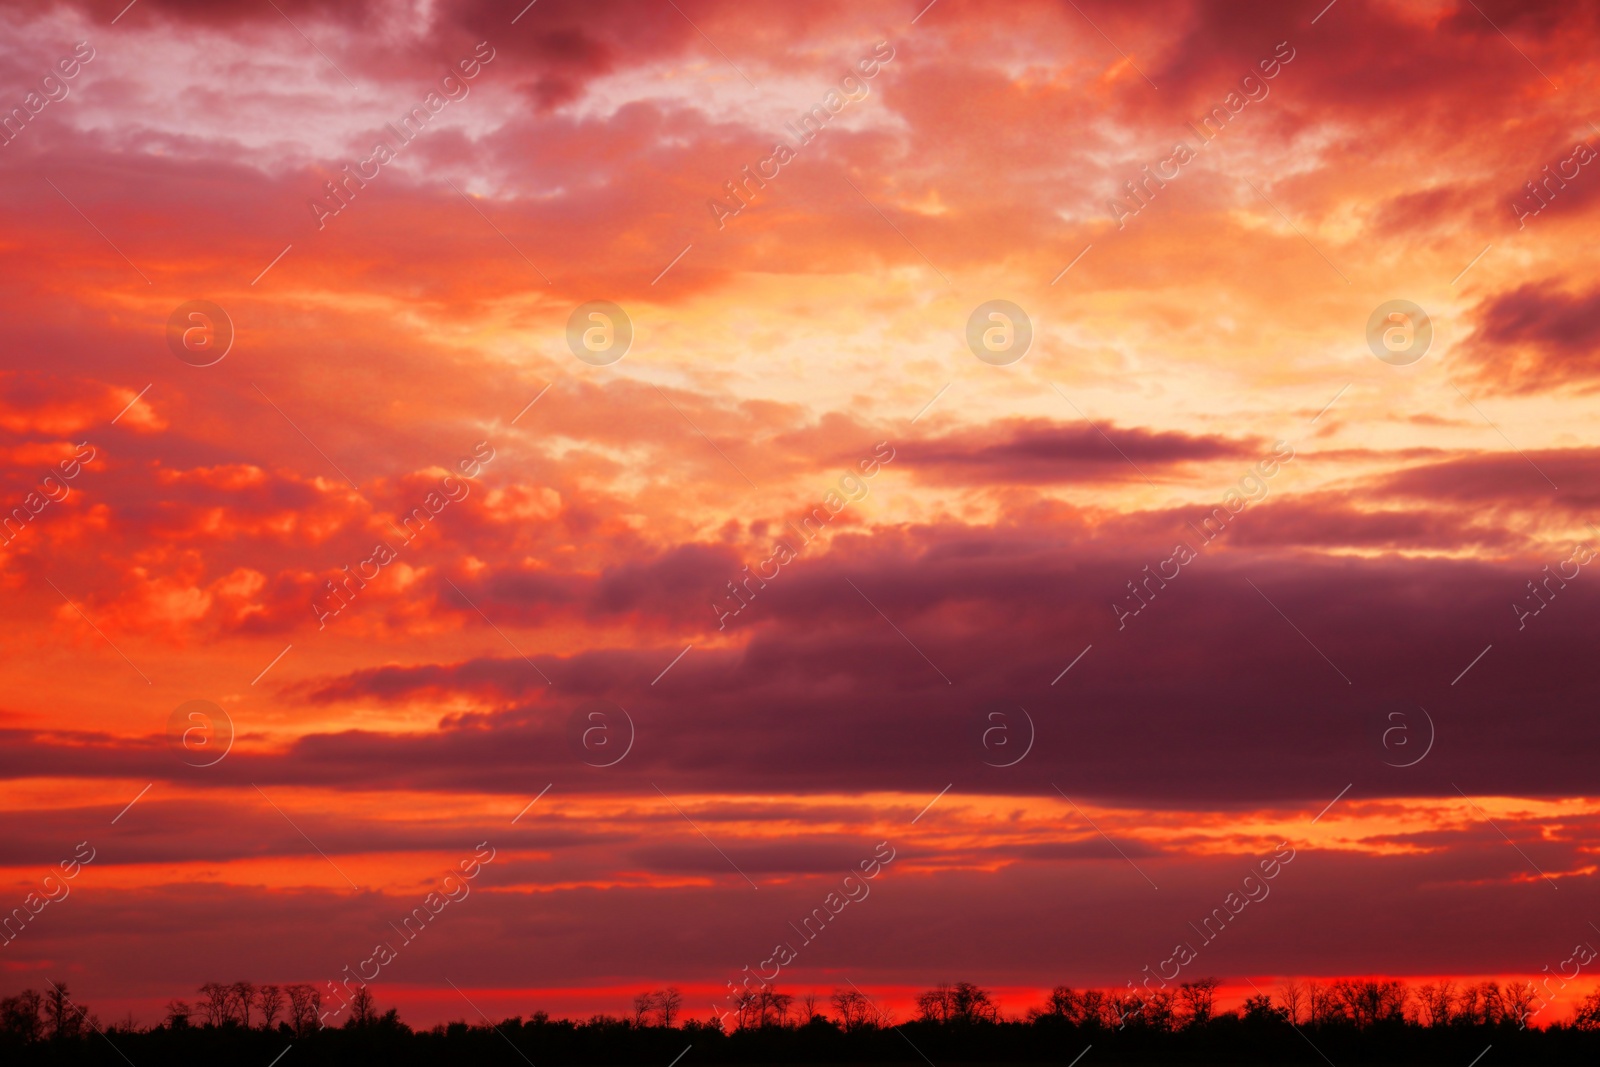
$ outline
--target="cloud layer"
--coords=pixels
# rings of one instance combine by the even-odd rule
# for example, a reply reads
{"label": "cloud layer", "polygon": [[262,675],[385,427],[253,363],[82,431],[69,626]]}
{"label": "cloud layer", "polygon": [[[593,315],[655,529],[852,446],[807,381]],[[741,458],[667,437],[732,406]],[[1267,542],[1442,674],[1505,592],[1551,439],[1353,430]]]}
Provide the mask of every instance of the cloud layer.
{"label": "cloud layer", "polygon": [[[143,1012],[210,978],[321,981],[362,956],[439,869],[487,838],[501,851],[482,887],[401,960],[386,994],[425,1021],[452,1016],[445,971],[511,1013],[549,1003],[613,1011],[628,990],[671,980],[706,993],[765,953],[838,872],[885,839],[902,849],[890,876],[802,962],[794,983],[827,990],[847,976],[894,990],[965,977],[1008,990],[1132,979],[1262,852],[1291,839],[1304,859],[1206,967],[1222,975],[1535,973],[1581,936],[1585,919],[1545,899],[1593,878],[1592,701],[1596,271],[1591,260],[1593,13],[1557,3],[1269,5],[1170,0],[1137,9],[1109,3],[654,3],[142,3],[0,5],[6,350],[0,362],[0,575],[12,623],[0,720],[1,868],[15,898],[82,839],[101,851],[71,896],[4,949],[11,985],[67,973],[90,1001]],[[1024,308],[1032,345],[1016,362],[975,357],[994,299]],[[1432,343],[1414,362],[1378,359],[1396,299],[1422,307]],[[595,358],[591,300],[622,308],[594,337],[632,336],[622,359]],[[173,710],[194,699],[221,709],[198,743]]]}

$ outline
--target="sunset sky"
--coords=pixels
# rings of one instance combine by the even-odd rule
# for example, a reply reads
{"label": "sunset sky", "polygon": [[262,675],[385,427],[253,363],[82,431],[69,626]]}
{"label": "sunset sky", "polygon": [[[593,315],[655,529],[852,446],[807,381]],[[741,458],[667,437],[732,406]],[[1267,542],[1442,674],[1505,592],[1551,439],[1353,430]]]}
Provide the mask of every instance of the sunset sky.
{"label": "sunset sky", "polygon": [[[488,1014],[623,1012],[634,992],[678,984],[695,1019],[785,941],[798,951],[774,983],[794,995],[858,985],[904,1016],[916,989],[971,979],[1019,1014],[1054,983],[1123,988],[1188,941],[1231,996],[1290,977],[1541,978],[1599,934],[1598,616],[1600,381],[1598,14],[1553,0],[1263,2],[527,0],[0,2],[0,266],[3,652],[0,656],[0,912],[10,913],[86,841],[95,857],[0,950],[0,995],[61,978],[99,1015],[151,1022],[206,980],[325,984],[392,944],[373,992],[415,1025]],[[494,858],[412,943],[395,926],[484,842]],[[1194,928],[1285,842],[1295,857],[1214,942]],[[894,856],[810,943],[795,927],[884,843]],[[968,343],[990,328],[1032,338],[1021,358]],[[1402,358],[1383,348],[1391,301],[1408,307]],[[1585,972],[1540,1020],[1564,1019],[1594,976]]]}

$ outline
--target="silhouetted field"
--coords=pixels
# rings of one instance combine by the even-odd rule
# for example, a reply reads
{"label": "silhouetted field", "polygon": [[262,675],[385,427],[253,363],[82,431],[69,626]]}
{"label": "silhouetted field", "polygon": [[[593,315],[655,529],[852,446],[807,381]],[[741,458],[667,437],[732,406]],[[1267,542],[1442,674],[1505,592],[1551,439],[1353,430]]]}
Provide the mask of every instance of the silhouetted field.
{"label": "silhouetted field", "polygon": [[681,1028],[508,1020],[494,1027],[457,1023],[428,1032],[388,1023],[321,1031],[304,1036],[234,1027],[91,1033],[65,1040],[7,1045],[2,1052],[6,1063],[157,1064],[270,1064],[282,1053],[279,1067],[314,1064],[438,1065],[442,1064],[649,1065],[688,1067],[703,1064],[879,1063],[884,1064],[1009,1063],[1081,1064],[1228,1064],[1251,1065],[1443,1064],[1466,1067],[1489,1047],[1480,1067],[1505,1067],[1509,1064],[1592,1064],[1600,1054],[1600,1035],[1563,1027],[1540,1031],[1501,1027],[1422,1028],[1407,1024],[1366,1029],[1252,1025],[1225,1018],[1200,1029],[1160,1032],[1015,1022],[967,1025],[912,1022],[890,1029],[872,1027],[848,1033],[823,1020],[797,1027],[722,1032],[695,1022]]}

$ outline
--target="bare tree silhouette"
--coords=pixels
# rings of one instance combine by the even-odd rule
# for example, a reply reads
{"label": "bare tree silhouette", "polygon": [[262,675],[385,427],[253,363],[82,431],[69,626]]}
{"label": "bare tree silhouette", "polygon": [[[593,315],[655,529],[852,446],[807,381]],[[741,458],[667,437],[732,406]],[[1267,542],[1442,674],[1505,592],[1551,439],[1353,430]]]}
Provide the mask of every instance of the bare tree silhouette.
{"label": "bare tree silhouette", "polygon": [[918,996],[916,1000],[920,1017],[926,1022],[970,1024],[987,1021],[992,1022],[998,1018],[998,1009],[989,992],[969,982],[958,982],[953,985],[943,984]]}
{"label": "bare tree silhouette", "polygon": [[200,1008],[204,1014],[205,1024],[212,1027],[221,1027],[229,1017],[229,1006],[231,998],[231,988],[215,982],[207,982],[198,988],[203,997]]}
{"label": "bare tree silhouette", "polygon": [[1184,1024],[1188,1026],[1202,1026],[1211,1021],[1214,1009],[1215,993],[1220,983],[1216,978],[1207,977],[1180,983],[1178,998],[1183,1014]]}
{"label": "bare tree silhouette", "polygon": [[297,983],[285,987],[289,1002],[289,1021],[297,1037],[306,1037],[317,1027],[321,1000],[319,992],[313,986]]}
{"label": "bare tree silhouette", "polygon": [[263,984],[256,989],[256,1001],[261,1013],[263,1028],[270,1030],[278,1016],[282,1012],[284,1001],[283,991],[277,984]]}
{"label": "bare tree silhouette", "polygon": [[842,1029],[847,1032],[857,1031],[873,1024],[878,1016],[875,1008],[864,994],[853,990],[835,990],[830,999],[835,1011],[835,1018]]}
{"label": "bare tree silhouette", "polygon": [[8,1033],[26,1043],[39,1041],[44,1035],[43,1012],[44,999],[37,990],[27,989],[16,996],[0,1000],[0,1022]]}
{"label": "bare tree silhouette", "polygon": [[671,1027],[680,1010],[683,999],[681,994],[677,987],[669,986],[655,994],[655,1007],[660,1025],[664,1027]]}
{"label": "bare tree silhouette", "polygon": [[56,1040],[69,1040],[81,1034],[86,1015],[85,1010],[73,1003],[66,985],[57,981],[49,981],[49,987],[44,994],[44,1013],[51,1037]]}
{"label": "bare tree silhouette", "polygon": [[351,999],[351,1023],[358,1027],[370,1027],[377,1019],[377,1015],[374,997],[369,987],[363,986],[355,992]]}

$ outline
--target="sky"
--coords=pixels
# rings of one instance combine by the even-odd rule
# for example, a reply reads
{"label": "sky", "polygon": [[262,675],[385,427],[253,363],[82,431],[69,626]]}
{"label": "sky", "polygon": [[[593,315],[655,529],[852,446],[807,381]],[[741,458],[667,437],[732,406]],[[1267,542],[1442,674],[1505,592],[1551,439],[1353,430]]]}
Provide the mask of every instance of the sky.
{"label": "sky", "polygon": [[[692,1018],[713,1018],[748,966],[795,995],[857,985],[903,1016],[918,988],[975,980],[1018,1014],[1054,984],[1123,988],[1191,945],[1180,981],[1215,974],[1234,995],[1289,978],[1540,979],[1596,939],[1595,616],[1599,291],[1593,10],[1551,0],[1227,2],[549,0],[4,2],[0,2],[1,310],[0,879],[6,910],[53,895],[0,949],[0,993],[61,979],[102,1016],[158,1021],[163,1003],[211,981],[326,982],[365,967],[378,1001],[412,1021],[624,1010],[633,993],[677,984]],[[1255,895],[1210,939],[1200,922],[1238,891]],[[1547,1020],[1565,1017],[1592,975],[1553,988]],[[410,938],[399,923],[437,892],[453,896]]]}

